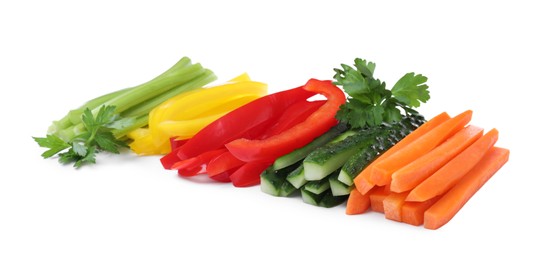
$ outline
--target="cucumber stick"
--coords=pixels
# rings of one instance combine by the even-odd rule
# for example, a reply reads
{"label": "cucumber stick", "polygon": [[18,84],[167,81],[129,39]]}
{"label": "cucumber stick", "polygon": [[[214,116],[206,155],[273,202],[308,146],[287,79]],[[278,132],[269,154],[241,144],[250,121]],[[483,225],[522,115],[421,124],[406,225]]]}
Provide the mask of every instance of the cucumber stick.
{"label": "cucumber stick", "polygon": [[336,138],[341,134],[347,130],[347,126],[344,124],[338,124],[322,135],[318,137],[304,147],[297,149],[290,153],[280,157],[276,159],[273,165],[273,170],[278,170],[289,166],[303,159],[312,151]]}
{"label": "cucumber stick", "polygon": [[302,187],[303,185],[307,183],[307,180],[305,180],[304,175],[304,169],[302,163],[299,163],[299,166],[294,170],[290,173],[288,175],[286,179],[291,184],[296,188],[298,189]]}
{"label": "cucumber stick", "polygon": [[285,197],[291,195],[296,189],[292,184],[287,181],[287,176],[298,167],[301,165],[301,162],[297,162],[297,163],[284,168],[280,170],[275,170],[271,167],[267,168],[260,176],[260,187],[262,191],[268,194],[275,196],[280,196]]}
{"label": "cucumber stick", "polygon": [[340,196],[349,195],[350,191],[350,186],[349,186],[342,182],[338,180],[338,178],[335,174],[331,174],[328,179],[330,188],[332,192],[333,196]]}
{"label": "cucumber stick", "polygon": [[320,194],[316,194],[309,191],[305,189],[301,189],[301,193],[303,201],[308,204],[321,207],[330,208],[339,205],[343,203],[347,200],[348,196],[334,196],[331,190],[329,189]]}
{"label": "cucumber stick", "polygon": [[316,181],[311,181],[307,182],[304,186],[304,189],[311,192],[315,194],[320,194],[330,188],[329,182],[327,178],[324,179]]}
{"label": "cucumber stick", "polygon": [[362,148],[368,145],[374,138],[378,131],[378,129],[372,130],[360,130],[356,133],[340,141],[332,143],[329,143],[311,152],[303,161],[305,179],[309,181],[320,180],[329,175],[339,168],[343,166],[346,161],[354,154],[358,152]]}
{"label": "cucumber stick", "polygon": [[316,206],[319,206],[319,204],[321,200],[323,194],[318,194],[320,195],[311,192],[305,189],[300,189],[301,193],[301,196],[304,203]]}
{"label": "cucumber stick", "polygon": [[338,180],[348,186],[353,185],[353,179],[369,164],[381,154],[401,140],[407,135],[425,122],[424,118],[419,115],[404,116],[401,121],[396,124],[381,126],[385,130],[379,132],[371,142],[349,158],[347,162],[343,165],[338,175]]}
{"label": "cucumber stick", "polygon": [[338,196],[334,196],[331,190],[327,190],[321,199],[318,206],[328,208],[334,207],[339,205],[345,202],[349,196],[350,195]]}
{"label": "cucumber stick", "polygon": [[335,177],[338,181],[347,186],[353,185],[353,180],[360,172],[363,169],[373,160],[377,157],[377,154],[372,154],[369,149],[364,148],[360,151],[349,158],[347,162],[344,164],[337,177]]}

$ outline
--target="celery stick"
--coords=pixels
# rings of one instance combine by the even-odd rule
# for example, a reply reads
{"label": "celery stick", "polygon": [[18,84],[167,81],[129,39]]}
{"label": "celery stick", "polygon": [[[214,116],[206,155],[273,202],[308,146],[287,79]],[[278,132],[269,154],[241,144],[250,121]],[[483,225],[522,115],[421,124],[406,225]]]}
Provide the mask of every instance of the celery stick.
{"label": "celery stick", "polygon": [[[107,101],[102,105],[107,106],[116,106],[116,113],[120,113],[149,99],[187,82],[204,73],[205,69],[199,64],[195,64],[183,68],[176,72],[174,72],[169,75],[153,80],[135,87],[134,89]],[[92,110],[93,114],[98,113],[98,107]]]}
{"label": "celery stick", "polygon": [[[85,108],[94,109],[104,104],[109,100],[130,90],[135,87],[131,87],[112,92],[98,97],[88,101],[80,107],[69,111],[68,114],[59,120],[53,122],[51,126],[48,129],[48,134],[54,134],[61,130],[68,128],[81,122],[81,117],[83,112]],[[191,65],[191,60],[187,57],[183,57],[175,64],[170,68],[158,76],[151,80],[152,81],[160,79],[160,78],[174,74],[179,70],[183,68]]]}
{"label": "celery stick", "polygon": [[83,112],[86,108],[93,109],[99,106],[110,99],[114,97],[130,90],[132,88],[128,88],[120,90],[114,92],[103,95],[88,101],[83,105],[76,109],[70,110],[64,117],[59,120],[53,122],[48,129],[48,134],[56,134],[57,132],[70,127],[79,123],[81,123],[81,117]]}
{"label": "celery stick", "polygon": [[202,87],[207,84],[213,81],[217,78],[212,71],[207,69],[203,74],[191,81],[169,91],[159,95],[140,104],[136,107],[130,109],[121,114],[122,117],[136,117],[136,118],[133,124],[125,128],[121,129],[116,129],[112,131],[116,138],[120,138],[124,136],[130,132],[138,128],[143,127],[148,125],[149,115],[150,111],[162,103],[171,98],[181,93]]}
{"label": "celery stick", "polygon": [[[135,117],[136,119],[135,124],[130,126],[125,131],[113,131],[116,137],[123,137],[123,133],[127,133],[137,128],[145,126],[148,124],[148,115],[151,110],[168,99],[177,95],[183,92],[202,87],[216,79],[216,77],[213,72],[207,69],[203,69],[203,74],[193,78],[189,81],[149,99],[121,113],[120,116],[124,118]],[[57,132],[57,136],[64,140],[69,140],[86,131],[81,122],[79,124],[68,127]]]}
{"label": "celery stick", "polygon": [[216,76],[211,70],[205,69],[204,73],[195,78],[190,81],[163,93],[155,97],[149,99],[135,106],[128,109],[120,114],[123,118],[124,117],[140,116],[144,114],[147,114],[153,109],[170,98],[182,93],[188,91],[203,87],[207,84],[216,80]]}
{"label": "celery stick", "polygon": [[149,114],[145,114],[143,115],[135,118],[134,122],[131,125],[121,129],[116,129],[112,130],[112,132],[116,138],[116,139],[120,139],[122,138],[130,132],[138,128],[144,127],[148,125]]}
{"label": "celery stick", "polygon": [[179,70],[180,69],[188,66],[191,65],[191,60],[187,57],[183,57],[175,64],[170,68],[155,78],[153,80],[169,75]]}
{"label": "celery stick", "polygon": [[111,99],[119,95],[121,95],[129,91],[134,88],[126,88],[110,93],[109,93],[93,99],[87,102],[82,106],[76,109],[70,110],[67,116],[69,117],[70,122],[74,125],[80,123],[82,114],[85,109],[85,108],[94,109],[98,107],[106,102]]}

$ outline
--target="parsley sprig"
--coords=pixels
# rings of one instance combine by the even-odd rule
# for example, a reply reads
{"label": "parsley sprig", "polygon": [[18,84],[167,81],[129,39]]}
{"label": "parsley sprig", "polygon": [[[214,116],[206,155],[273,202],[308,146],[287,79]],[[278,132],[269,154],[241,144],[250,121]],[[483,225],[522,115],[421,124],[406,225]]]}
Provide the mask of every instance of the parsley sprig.
{"label": "parsley sprig", "polygon": [[120,148],[128,147],[126,143],[115,138],[112,129],[119,129],[127,125],[133,118],[127,118],[120,119],[119,115],[115,113],[115,106],[101,106],[95,117],[90,109],[86,108],[83,112],[81,119],[85,129],[85,131],[67,142],[55,135],[49,134],[45,137],[32,137],[41,147],[48,148],[48,150],[42,153],[42,157],[49,158],[58,154],[60,162],[64,164],[74,163],[74,167],[78,168],[87,163],[95,163],[95,157],[98,151],[105,151],[113,153],[119,153]]}
{"label": "parsley sprig", "polygon": [[419,107],[421,103],[427,102],[430,98],[428,86],[425,84],[428,78],[420,74],[408,73],[400,78],[390,90],[386,88],[386,83],[374,77],[375,63],[358,58],[355,58],[353,67],[345,64],[341,64],[341,69],[335,67],[334,83],[343,87],[344,91],[349,95],[347,102],[342,106],[336,116],[339,121],[349,124],[353,128],[360,128],[379,125],[385,122],[391,123],[400,121],[403,114],[419,114],[414,108]]}

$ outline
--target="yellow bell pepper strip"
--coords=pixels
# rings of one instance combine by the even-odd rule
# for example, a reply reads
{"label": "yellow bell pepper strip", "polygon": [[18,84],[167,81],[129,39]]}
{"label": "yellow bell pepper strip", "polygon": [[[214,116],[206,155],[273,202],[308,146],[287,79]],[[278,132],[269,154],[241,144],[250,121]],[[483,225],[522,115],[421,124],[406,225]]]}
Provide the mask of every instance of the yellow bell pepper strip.
{"label": "yellow bell pepper strip", "polygon": [[128,136],[133,136],[133,141],[129,145],[131,150],[132,150],[139,155],[153,155],[164,154],[168,153],[171,149],[169,142],[166,143],[159,146],[153,145],[153,141],[148,128],[139,128],[129,133]]}
{"label": "yellow bell pepper strip", "polygon": [[128,133],[127,136],[128,138],[133,139],[133,140],[142,138],[148,135],[149,135],[149,129],[145,128],[138,128]]}
{"label": "yellow bell pepper strip", "polygon": [[[167,145],[165,139],[170,137],[169,136],[161,133],[156,126],[162,122],[167,120],[182,119],[188,119],[198,115],[194,115],[190,117],[183,117],[189,115],[175,106],[178,104],[186,105],[185,101],[188,97],[200,92],[201,88],[195,90],[186,92],[179,95],[175,96],[170,99],[165,101],[155,108],[149,113],[149,120],[148,124],[154,145],[159,147]],[[243,73],[226,82],[228,83],[235,83],[237,82],[252,81],[247,73]],[[223,111],[227,111],[232,110],[235,104],[231,106],[222,107],[216,110],[212,109],[209,114],[217,114]],[[199,97],[192,97],[199,101]]]}
{"label": "yellow bell pepper strip", "polygon": [[170,144],[169,139],[173,137],[179,137],[182,139],[190,138],[207,125],[217,119],[229,112],[241,106],[267,94],[267,85],[261,82],[251,81],[248,75],[244,73],[224,84],[192,91],[173,97],[152,110],[149,117],[148,128],[147,133],[132,133],[131,136],[139,136],[130,144],[130,148],[136,153],[141,155],[164,154],[170,152]]}
{"label": "yellow bell pepper strip", "polygon": [[260,95],[248,95],[228,102],[217,107],[213,107],[210,111],[205,112],[196,118],[188,120],[171,120],[160,122],[157,126],[158,130],[160,131],[162,136],[177,136],[177,139],[187,139],[192,137],[201,129],[215,120],[221,117],[230,111],[262,96]]}
{"label": "yellow bell pepper strip", "polygon": [[212,117],[207,121],[202,121],[201,127],[193,132],[192,136],[203,127],[221,116],[227,112],[242,105],[241,101],[233,103],[234,100],[242,99],[247,103],[267,93],[267,86],[263,83],[252,81],[242,81],[240,82],[230,82],[223,85],[202,89],[199,91],[194,91],[172,101],[169,101],[157,108],[157,112],[153,114],[150,120],[149,125],[155,144],[159,145],[165,142],[165,140],[172,136],[178,136],[177,129],[175,128],[168,129],[168,132],[161,131],[158,127],[162,122],[169,121],[189,120],[198,118],[209,111],[214,110],[216,117]]}

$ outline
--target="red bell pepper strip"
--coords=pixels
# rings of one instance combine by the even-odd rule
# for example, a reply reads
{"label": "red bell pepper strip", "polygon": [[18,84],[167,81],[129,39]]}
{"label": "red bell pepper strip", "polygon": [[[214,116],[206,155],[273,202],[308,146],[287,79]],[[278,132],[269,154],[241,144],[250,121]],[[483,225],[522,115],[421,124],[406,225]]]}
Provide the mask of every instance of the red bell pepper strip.
{"label": "red bell pepper strip", "polygon": [[315,79],[310,79],[304,86],[305,90],[312,91],[324,95],[328,101],[313,113],[303,122],[277,135],[261,140],[253,140],[242,138],[232,141],[226,144],[226,148],[237,158],[243,161],[250,162],[272,162],[279,157],[305,145],[328,130],[337,123],[335,116],[341,105],[345,103],[346,99],[344,92],[336,86],[330,81],[322,81]]}
{"label": "red bell pepper strip", "polygon": [[176,150],[177,148],[182,146],[188,139],[186,139],[178,140],[177,137],[172,137],[168,140],[170,140],[171,151]]}
{"label": "red bell pepper strip", "polygon": [[200,173],[202,169],[202,167],[196,167],[192,168],[183,168],[178,170],[178,175],[182,177],[187,177],[194,176]]}
{"label": "red bell pepper strip", "polygon": [[260,126],[266,130],[264,123],[269,120],[276,119],[290,106],[295,103],[306,99],[316,94],[307,90],[303,86],[279,92],[261,97],[246,104],[230,112],[206,126],[184,144],[178,152],[179,159],[184,159],[196,156],[204,152],[221,148],[227,143],[243,136],[254,128]]}
{"label": "red bell pepper strip", "polygon": [[178,155],[178,150],[182,149],[179,147],[175,149],[174,149],[169,153],[165,155],[160,158],[160,161],[164,168],[165,169],[170,170],[174,164],[180,161],[182,161],[181,160]]}
{"label": "red bell pepper strip", "polygon": [[221,154],[214,158],[207,164],[206,169],[207,174],[211,177],[215,176],[215,175],[223,173],[233,169],[236,169],[246,163],[242,161],[233,156],[227,149],[225,153]]}
{"label": "red bell pepper strip", "polygon": [[[303,100],[292,105],[281,115],[277,122],[272,126],[267,125],[268,127],[262,137],[263,138],[269,137],[280,133],[303,121],[311,114],[326,102],[326,100],[309,101]],[[210,178],[218,174],[221,174],[229,170],[242,166],[242,165],[246,163],[238,159],[226,150],[226,152],[212,159],[207,165],[206,171]],[[254,138],[258,138],[256,135]],[[252,137],[249,137],[250,140]]]}
{"label": "red bell pepper strip", "polygon": [[260,139],[264,139],[280,133],[284,131],[293,127],[293,126],[302,122],[310,115],[313,113],[327,101],[323,100],[310,101],[304,100],[294,104],[287,109],[279,119],[277,123],[267,129],[266,131]]}
{"label": "red bell pepper strip", "polygon": [[219,149],[205,152],[197,156],[191,158],[185,159],[175,163],[171,168],[172,169],[177,169],[175,170],[183,169],[185,168],[190,169],[198,167],[202,167],[203,165],[207,165],[211,160],[224,153],[228,151],[224,148]]}
{"label": "red bell pepper strip", "polygon": [[229,170],[213,176],[208,176],[213,180],[214,180],[218,182],[222,182],[227,183],[231,182],[230,176],[239,168],[237,167]]}
{"label": "red bell pepper strip", "polygon": [[232,183],[235,187],[247,187],[256,185],[260,183],[260,176],[262,172],[268,168],[269,164],[260,162],[248,162],[239,168],[233,173],[230,176]]}

